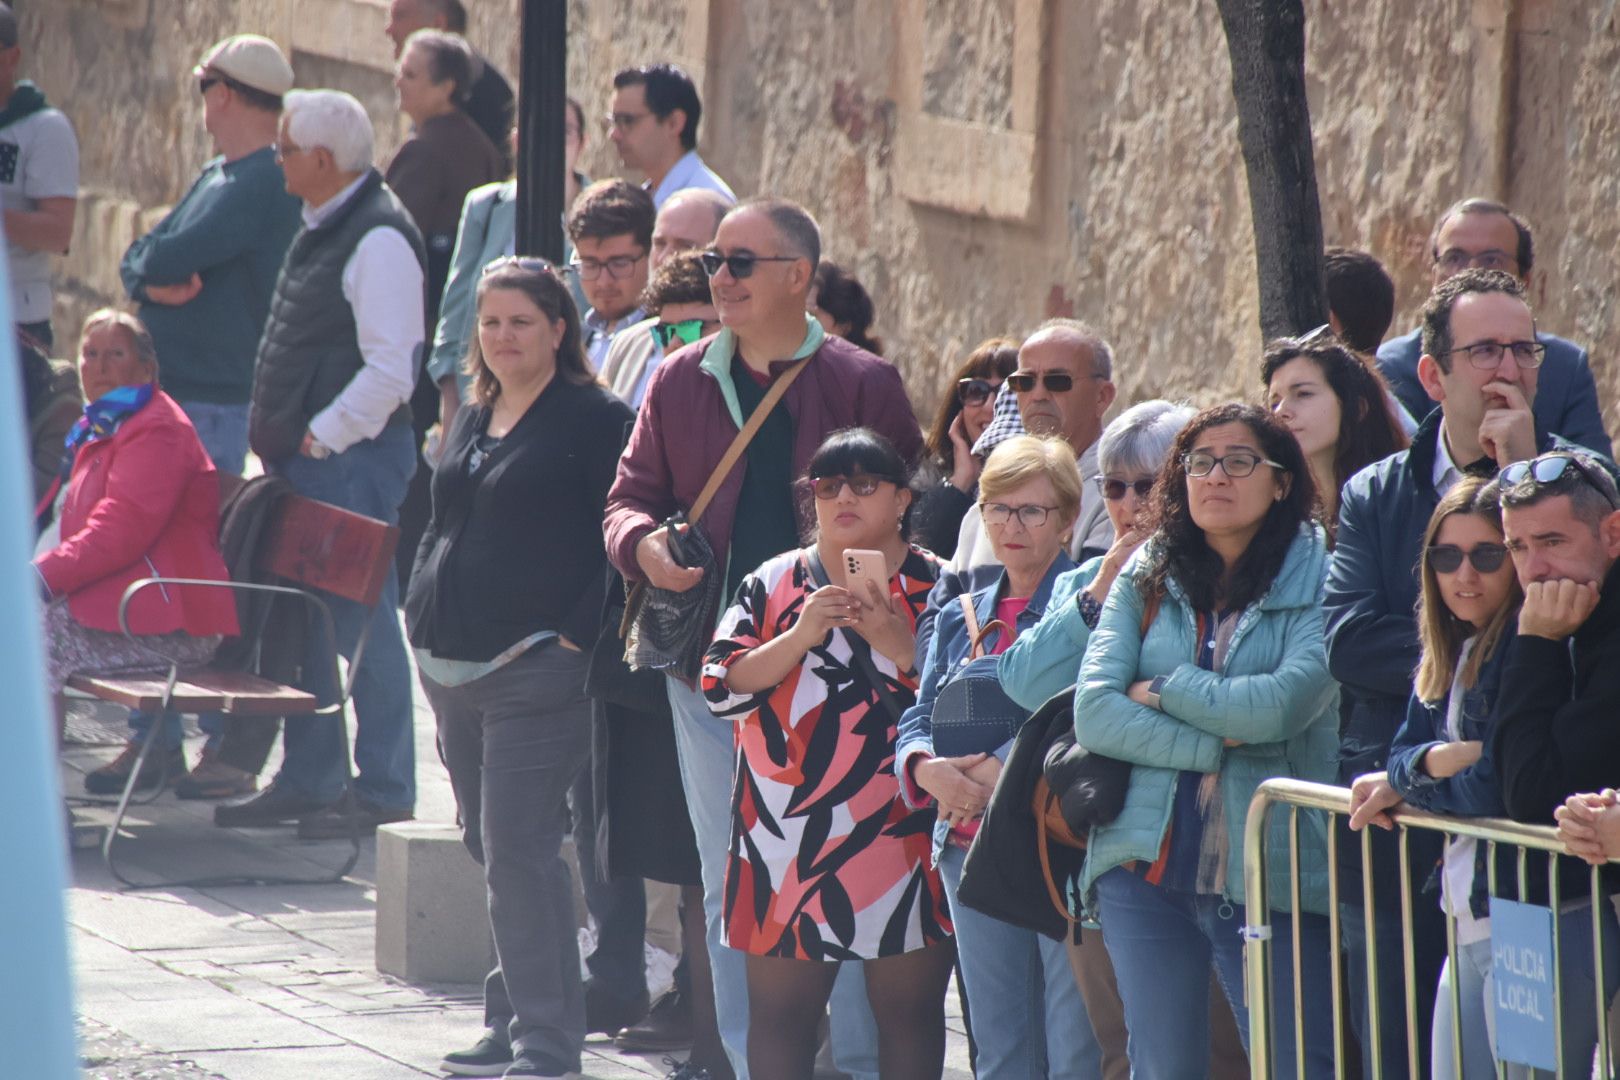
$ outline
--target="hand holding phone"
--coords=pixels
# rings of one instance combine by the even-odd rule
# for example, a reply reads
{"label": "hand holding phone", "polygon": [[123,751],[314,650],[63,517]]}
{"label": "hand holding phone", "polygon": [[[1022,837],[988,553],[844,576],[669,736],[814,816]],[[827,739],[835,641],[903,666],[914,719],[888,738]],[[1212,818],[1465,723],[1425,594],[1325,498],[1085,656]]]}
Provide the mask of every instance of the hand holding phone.
{"label": "hand holding phone", "polygon": [[845,587],[867,608],[872,607],[868,583],[875,586],[879,595],[887,595],[889,575],[884,554],[880,551],[868,549],[846,549],[843,553]]}

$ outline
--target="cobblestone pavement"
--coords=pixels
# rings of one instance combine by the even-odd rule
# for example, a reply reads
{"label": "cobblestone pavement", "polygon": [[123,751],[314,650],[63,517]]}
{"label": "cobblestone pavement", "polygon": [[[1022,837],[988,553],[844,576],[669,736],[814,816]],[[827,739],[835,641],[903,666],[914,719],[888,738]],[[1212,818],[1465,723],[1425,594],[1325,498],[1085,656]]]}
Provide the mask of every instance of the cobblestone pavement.
{"label": "cobblestone pavement", "polygon": [[[86,1077],[92,1080],[313,1080],[404,1080],[442,1075],[436,1065],[444,1052],[471,1044],[482,1030],[481,989],[477,984],[411,985],[376,971],[376,866],[374,842],[366,840],[359,863],[342,884],[122,891],[104,867],[98,850],[74,852],[68,913]],[[180,801],[167,792],[149,805],[132,807],[119,851],[129,873],[173,878],[252,871],[308,874],[339,867],[348,851],[347,842],[298,842],[291,829],[227,830],[212,827],[212,804]],[[122,729],[118,713],[81,708],[69,730],[84,741],[69,744],[62,754],[64,791],[72,796],[83,792],[83,773],[114,757]],[[417,701],[418,819],[446,823],[454,821],[453,797],[433,745],[434,722],[424,703]],[[599,1036],[586,1042],[585,1079],[642,1080],[666,1075],[662,1054],[625,1055]],[[950,1033],[947,1079],[967,1080],[966,1046],[954,992],[948,998]],[[108,820],[105,806],[76,809],[85,821]],[[467,919],[487,918],[479,903]]]}

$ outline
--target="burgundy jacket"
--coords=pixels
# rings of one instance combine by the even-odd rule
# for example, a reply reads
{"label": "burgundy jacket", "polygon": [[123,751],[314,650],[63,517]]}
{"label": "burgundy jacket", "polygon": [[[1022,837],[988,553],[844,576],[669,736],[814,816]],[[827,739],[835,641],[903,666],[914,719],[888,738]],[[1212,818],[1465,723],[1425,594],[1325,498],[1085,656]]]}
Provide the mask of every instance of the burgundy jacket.
{"label": "burgundy jacket", "polygon": [[[230,581],[218,542],[220,495],[218,475],[186,414],[168,394],[158,390],[147,405],[124,421],[112,436],[83,445],[77,451],[60,517],[60,544],[33,562],[54,597],[66,594],[71,617],[88,628],[118,633],[118,606],[127,586],[139,578],[162,576]],[[182,631],[195,636],[238,633],[235,601],[229,589],[154,585],[138,593],[127,614],[131,631],[140,635]]]}
{"label": "burgundy jacket", "polygon": [[[643,580],[634,550],[641,539],[676,510],[690,507],[741,427],[728,404],[730,372],[703,363],[714,337],[673,352],[655,370],[607,499],[604,528],[608,558],[627,580]],[[853,426],[868,426],[890,440],[909,463],[918,460],[923,438],[899,373],[889,362],[829,334],[782,398],[795,427],[792,476],[802,477],[814,452],[831,432]],[[746,460],[733,467],[700,521],[721,568],[726,564]],[[787,368],[789,360],[772,364],[773,374]]]}

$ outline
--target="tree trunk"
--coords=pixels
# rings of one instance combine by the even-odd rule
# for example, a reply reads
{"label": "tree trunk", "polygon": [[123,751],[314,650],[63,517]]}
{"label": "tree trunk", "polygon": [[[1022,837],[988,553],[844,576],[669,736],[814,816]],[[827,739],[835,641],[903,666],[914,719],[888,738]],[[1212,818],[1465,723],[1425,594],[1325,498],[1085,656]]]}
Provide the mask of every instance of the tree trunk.
{"label": "tree trunk", "polygon": [[1216,0],[1225,30],[1231,64],[1241,146],[1247,173],[1256,246],[1261,328],[1266,338],[1304,333],[1328,321],[1323,278],[1323,240],[1304,72],[1305,50],[1303,0]]}

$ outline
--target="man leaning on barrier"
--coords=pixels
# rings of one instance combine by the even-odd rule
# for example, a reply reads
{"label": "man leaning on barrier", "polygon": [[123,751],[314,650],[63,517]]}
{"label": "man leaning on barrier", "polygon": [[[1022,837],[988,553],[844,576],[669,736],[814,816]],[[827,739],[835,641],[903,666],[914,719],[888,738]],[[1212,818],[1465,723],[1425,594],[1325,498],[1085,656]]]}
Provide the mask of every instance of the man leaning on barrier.
{"label": "man leaning on barrier", "polygon": [[[1504,675],[1492,751],[1498,763],[1504,803],[1513,819],[1547,825],[1574,795],[1600,791],[1613,780],[1620,757],[1620,559],[1620,492],[1608,466],[1592,456],[1578,452],[1546,454],[1505,468],[1499,478],[1506,542],[1526,596],[1519,617],[1519,639]],[[1558,876],[1559,896],[1548,901],[1560,910],[1560,1007],[1565,1075],[1587,1075],[1597,1035],[1590,887],[1586,867],[1572,859],[1560,859]],[[1620,948],[1613,905],[1602,902],[1604,1001],[1611,1002],[1620,980]],[[1607,866],[1602,875],[1606,894],[1620,884],[1620,868]]]}

